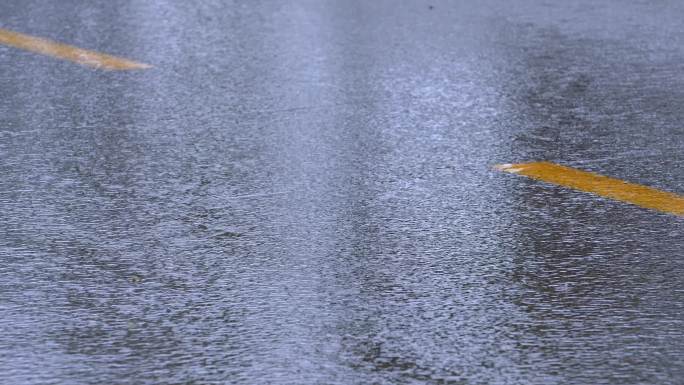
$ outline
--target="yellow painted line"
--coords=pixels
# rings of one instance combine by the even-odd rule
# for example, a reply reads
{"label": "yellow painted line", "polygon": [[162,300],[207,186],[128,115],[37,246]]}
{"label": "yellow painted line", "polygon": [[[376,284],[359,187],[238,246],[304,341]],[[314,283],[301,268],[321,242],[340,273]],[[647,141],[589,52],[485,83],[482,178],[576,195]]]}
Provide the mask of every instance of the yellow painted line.
{"label": "yellow painted line", "polygon": [[498,170],[526,176],[535,179],[617,200],[650,209],[682,216],[684,212],[684,196],[659,190],[649,187],[628,182],[547,162],[534,162],[519,164],[507,164],[495,166]]}
{"label": "yellow painted line", "polygon": [[83,65],[106,70],[128,70],[152,68],[149,65],[113,56],[71,46],[45,39],[11,31],[0,28],[0,43],[17,48],[24,49],[33,52],[68,60]]}

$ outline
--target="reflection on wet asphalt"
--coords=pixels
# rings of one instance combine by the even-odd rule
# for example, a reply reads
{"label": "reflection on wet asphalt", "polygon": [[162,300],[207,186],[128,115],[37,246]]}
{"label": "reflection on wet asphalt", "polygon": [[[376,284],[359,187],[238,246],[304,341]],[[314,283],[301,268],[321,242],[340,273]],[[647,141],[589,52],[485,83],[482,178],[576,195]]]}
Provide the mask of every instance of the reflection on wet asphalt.
{"label": "reflection on wet asphalt", "polygon": [[681,218],[491,170],[494,164],[545,160],[684,194],[684,93],[683,6],[678,2],[573,1],[561,2],[487,0],[476,3],[446,1],[153,1],[29,1],[0,4],[1,27],[138,60],[155,68],[136,72],[105,72],[3,46],[0,50],[0,367],[3,380],[13,384],[397,383],[514,384],[677,384],[684,376],[684,262]]}

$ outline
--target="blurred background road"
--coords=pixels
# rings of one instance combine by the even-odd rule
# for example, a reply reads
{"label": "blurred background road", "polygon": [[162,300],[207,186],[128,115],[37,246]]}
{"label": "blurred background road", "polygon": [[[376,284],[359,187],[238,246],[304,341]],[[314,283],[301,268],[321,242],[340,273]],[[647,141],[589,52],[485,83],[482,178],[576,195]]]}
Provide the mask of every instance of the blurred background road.
{"label": "blurred background road", "polygon": [[410,384],[681,384],[684,374],[684,218],[493,170],[493,164],[548,161],[677,193],[684,193],[684,3],[676,1],[362,1],[260,1],[29,0],[0,2],[0,28],[49,39],[150,65],[146,70],[106,71],[0,44],[0,382],[10,384]]}

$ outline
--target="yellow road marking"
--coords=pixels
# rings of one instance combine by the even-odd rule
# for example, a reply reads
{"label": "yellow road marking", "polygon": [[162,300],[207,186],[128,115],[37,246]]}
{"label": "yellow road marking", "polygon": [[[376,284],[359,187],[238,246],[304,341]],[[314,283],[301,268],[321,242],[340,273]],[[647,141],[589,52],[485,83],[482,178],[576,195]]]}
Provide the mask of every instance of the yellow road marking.
{"label": "yellow road marking", "polygon": [[150,68],[150,65],[139,63],[125,59],[88,50],[82,49],[41,38],[27,35],[7,30],[0,28],[0,44],[4,44],[10,46],[38,53],[68,60],[80,64],[100,69],[111,70],[122,70],[143,69]]}
{"label": "yellow road marking", "polygon": [[497,169],[506,172],[523,175],[531,178],[599,195],[605,197],[647,208],[677,215],[684,215],[684,196],[679,195],[632,183],[547,162],[535,162],[531,163],[497,165]]}

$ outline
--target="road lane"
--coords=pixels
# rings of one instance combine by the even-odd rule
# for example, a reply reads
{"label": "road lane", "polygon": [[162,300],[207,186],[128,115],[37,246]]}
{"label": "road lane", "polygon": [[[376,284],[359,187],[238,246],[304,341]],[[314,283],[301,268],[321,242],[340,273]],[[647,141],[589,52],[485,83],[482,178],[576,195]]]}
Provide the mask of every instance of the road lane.
{"label": "road lane", "polygon": [[662,191],[645,186],[635,184],[616,179],[547,162],[534,162],[530,163],[498,165],[494,168],[505,172],[522,175],[535,179],[583,191],[647,208],[677,215],[684,215],[684,197],[673,193]]}
{"label": "road lane", "polygon": [[114,56],[80,48],[60,43],[50,40],[20,33],[0,28],[0,44],[4,44],[10,46],[41,54],[55,57],[71,61],[78,64],[104,70],[135,70],[152,68],[149,64],[140,63]]}

